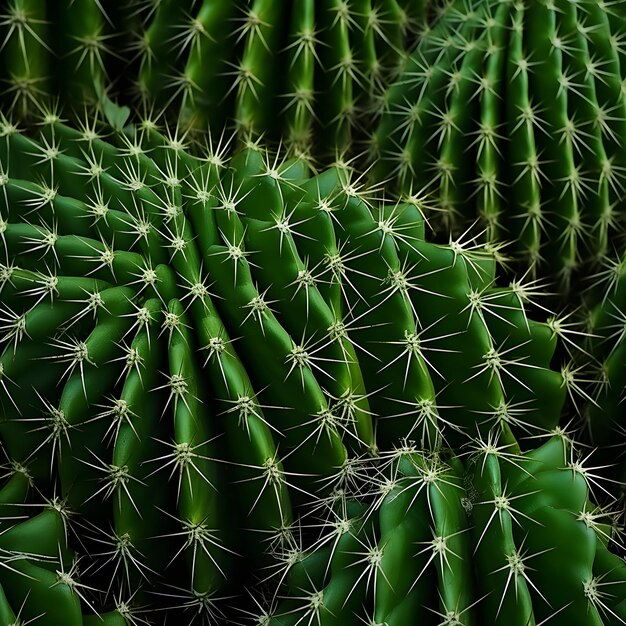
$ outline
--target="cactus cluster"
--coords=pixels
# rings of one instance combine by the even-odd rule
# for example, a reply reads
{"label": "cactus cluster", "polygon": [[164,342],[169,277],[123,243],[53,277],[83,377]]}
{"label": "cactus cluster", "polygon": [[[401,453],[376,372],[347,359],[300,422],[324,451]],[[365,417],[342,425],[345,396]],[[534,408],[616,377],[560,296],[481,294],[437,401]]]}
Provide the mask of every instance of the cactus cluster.
{"label": "cactus cluster", "polygon": [[161,0],[112,3],[95,0],[7,0],[0,11],[1,66],[8,81],[4,101],[18,115],[32,117],[46,100],[58,95],[60,104],[69,109],[110,97],[145,114],[154,114],[186,129],[209,130],[218,139],[225,126],[236,126],[243,137],[263,135],[286,142],[295,151],[327,157],[349,150],[356,135],[375,118],[385,86],[395,76],[419,26],[424,22],[427,6],[426,0],[299,0],[293,3],[274,0]]}
{"label": "cactus cluster", "polygon": [[[558,336],[553,325],[533,321],[525,314],[535,297],[531,284],[494,285],[497,252],[460,239],[443,246],[426,241],[419,202],[382,203],[351,169],[336,167],[314,175],[303,160],[282,158],[252,143],[228,161],[218,152],[192,152],[148,123],[104,137],[98,124],[76,130],[49,116],[27,134],[5,117],[0,127],[2,271],[0,328],[2,332],[0,436],[6,456],[4,485],[0,494],[6,527],[0,582],[14,611],[45,624],[59,624],[47,606],[59,606],[68,624],[81,623],[81,615],[106,614],[111,623],[148,623],[185,610],[210,624],[233,619],[234,608],[253,607],[294,588],[284,568],[292,538],[302,535],[310,544],[316,518],[357,499],[361,517],[375,489],[399,480],[411,483],[434,467],[436,479],[466,490],[473,471],[462,453],[454,462],[446,457],[467,445],[517,458],[523,438],[555,433],[571,379],[550,368]],[[412,451],[413,474],[391,461],[404,448]],[[343,592],[360,605],[367,601],[356,579]],[[432,521],[433,528],[448,528],[445,515]],[[365,517],[378,528],[376,507]]]}
{"label": "cactus cluster", "polygon": [[[0,626],[127,626],[173,624],[297,626],[616,626],[626,623],[625,501],[626,263],[624,248],[626,3],[620,0],[124,0],[0,0],[0,63],[5,89],[0,95]],[[559,294],[547,294],[547,279],[554,280]]]}
{"label": "cactus cluster", "polygon": [[536,274],[553,278],[565,294],[579,273],[604,260],[624,228],[623,206],[625,182],[626,106],[623,83],[626,74],[624,3],[592,0],[462,0],[446,3],[410,58],[397,81],[386,94],[386,110],[370,144],[376,178],[394,179],[399,192],[421,192],[434,195],[433,225],[447,229],[463,228],[478,219],[490,242],[510,242],[508,250]]}

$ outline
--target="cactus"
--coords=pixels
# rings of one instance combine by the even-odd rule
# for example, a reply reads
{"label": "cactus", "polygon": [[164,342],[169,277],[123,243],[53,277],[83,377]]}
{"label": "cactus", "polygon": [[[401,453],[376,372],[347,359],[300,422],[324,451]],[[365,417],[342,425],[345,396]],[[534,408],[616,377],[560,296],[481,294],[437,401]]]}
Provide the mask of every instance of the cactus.
{"label": "cactus", "polygon": [[[0,623],[80,626],[179,623],[307,626],[503,625],[610,626],[626,623],[624,512],[623,422],[625,261],[610,261],[609,245],[621,245],[624,161],[624,11],[620,3],[585,0],[411,0],[183,1],[8,0],[0,3],[0,62],[7,80],[0,115]],[[542,277],[557,278],[568,292],[589,271],[595,286],[582,294],[583,306],[552,315]],[[495,278],[507,268],[506,244],[525,269],[506,286]],[[351,163],[363,140],[369,142],[372,172],[354,170]],[[429,220],[441,236],[426,237]],[[478,217],[484,232],[468,226]]]}
{"label": "cactus", "polygon": [[9,82],[5,103],[23,118],[32,119],[46,102],[57,96],[65,114],[86,104],[107,102],[108,96],[139,109],[142,114],[155,114],[182,128],[211,133],[218,139],[224,127],[237,126],[242,137],[265,135],[269,139],[285,141],[296,153],[331,159],[350,150],[352,142],[373,122],[385,87],[396,74],[426,15],[428,3],[424,0],[299,0],[295,3],[260,0],[245,2],[198,0],[129,1],[113,11],[98,0],[8,0],[0,12],[1,63]]}
{"label": "cactus", "polygon": [[372,138],[371,152],[376,180],[394,178],[399,194],[420,192],[434,196],[433,226],[447,231],[461,228],[478,219],[490,242],[509,242],[509,250],[535,277],[544,276],[558,282],[560,293],[567,293],[579,275],[602,262],[610,252],[609,242],[623,230],[624,158],[626,107],[622,82],[624,75],[624,24],[622,3],[560,0],[479,0],[444,3],[433,26],[421,39],[398,80],[385,95],[387,108]]}
{"label": "cactus", "polygon": [[571,442],[562,434],[521,455],[499,447],[472,446],[465,459],[422,454],[413,446],[400,447],[381,458],[377,467],[360,467],[360,490],[338,494],[325,511],[310,546],[285,563],[277,574],[284,580],[276,600],[267,604],[257,622],[277,626],[292,626],[299,623],[407,625],[411,622],[471,626],[475,624],[619,624],[626,618],[624,563],[606,548],[615,539],[612,516],[592,505],[587,474],[573,462]]}
{"label": "cactus", "polygon": [[[505,288],[494,285],[498,252],[462,238],[443,245],[426,241],[421,202],[379,203],[360,175],[341,165],[313,175],[305,160],[278,156],[252,141],[232,158],[158,132],[150,122],[114,131],[93,120],[75,129],[49,114],[27,133],[4,117],[0,125],[2,271],[0,285],[2,443],[7,459],[1,499],[20,519],[8,521],[0,581],[15,616],[57,624],[47,612],[53,589],[68,605],[66,623],[89,623],[100,615],[113,623],[148,623],[164,615],[213,623],[232,623],[242,609],[251,615],[276,581],[276,595],[288,577],[279,575],[295,532],[310,540],[307,520],[322,513],[340,492],[371,491],[389,474],[392,451],[407,446],[429,462],[472,441],[518,457],[524,439],[555,431],[571,380],[550,367],[560,333],[558,325],[535,322],[527,314],[537,296],[532,283],[518,281]],[[355,560],[343,556],[331,594],[345,620],[371,586]],[[434,517],[434,529],[465,524],[457,507],[455,521]],[[356,543],[374,541],[378,513]],[[37,544],[27,541],[34,523],[45,527]],[[465,472],[451,461],[455,473],[454,486]]]}
{"label": "cactus", "polygon": [[589,276],[589,286],[583,291],[581,307],[569,314],[572,320],[565,332],[571,332],[568,344],[568,361],[562,373],[567,377],[575,373],[578,378],[576,395],[571,404],[570,412],[578,430],[577,439],[596,449],[595,457],[604,477],[612,481],[611,492],[624,492],[626,477],[626,463],[624,457],[624,424],[621,415],[624,398],[626,364],[625,351],[624,315],[626,310],[626,259],[623,254],[621,259],[607,258],[598,272]]}

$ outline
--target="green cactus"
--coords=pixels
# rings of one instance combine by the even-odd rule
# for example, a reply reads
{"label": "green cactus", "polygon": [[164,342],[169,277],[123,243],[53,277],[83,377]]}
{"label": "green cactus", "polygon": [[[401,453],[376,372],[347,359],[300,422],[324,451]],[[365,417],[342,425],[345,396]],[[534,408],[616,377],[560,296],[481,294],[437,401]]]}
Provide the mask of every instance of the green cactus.
{"label": "green cactus", "polygon": [[478,219],[489,242],[509,242],[509,250],[535,277],[542,276],[558,281],[560,293],[566,293],[579,275],[608,256],[610,239],[623,230],[624,160],[626,105],[624,90],[623,10],[620,2],[552,0],[476,0],[445,3],[432,27],[421,39],[397,81],[386,94],[386,109],[372,138],[371,151],[374,177],[378,180],[394,178],[398,193],[420,193],[433,197],[433,227],[453,231]]}
{"label": "green cactus", "polygon": [[396,76],[407,50],[413,45],[416,31],[426,22],[427,0],[302,0],[296,2],[254,1],[167,0],[153,1],[131,0],[114,7],[96,0],[9,0],[0,4],[0,61],[9,82],[4,103],[23,119],[30,119],[57,97],[64,114],[82,106],[107,102],[108,97],[189,130],[211,132],[217,140],[225,127],[237,127],[242,138],[262,136],[287,143],[295,153],[332,159],[351,150],[353,142],[372,122],[377,113],[384,87]]}
{"label": "green cactus", "polygon": [[[476,439],[491,449],[519,455],[522,438],[555,430],[570,380],[551,368],[559,327],[533,321],[526,315],[536,296],[532,285],[516,281],[507,288],[494,286],[497,252],[462,239],[443,245],[426,242],[421,203],[384,204],[350,168],[336,167],[313,176],[304,160],[282,158],[252,143],[231,159],[158,133],[150,123],[105,134],[97,119],[75,130],[49,115],[28,134],[4,117],[0,125],[2,271],[0,286],[0,327],[4,352],[0,358],[1,441],[6,452],[6,480],[0,499],[28,519],[6,522],[5,562],[0,580],[14,614],[55,624],[46,607],[61,593],[67,623],[82,623],[82,615],[102,614],[112,623],[151,623],[152,615],[194,615],[208,623],[230,623],[235,607],[252,613],[287,556],[289,542],[303,520],[322,512],[339,490],[374,489],[389,472],[389,455],[405,442],[427,459]],[[362,577],[357,561],[324,562],[341,580],[324,591],[340,624],[361,608],[361,597],[382,583]],[[448,486],[428,497],[435,531],[453,535],[466,523],[458,506],[452,518],[439,511],[448,489],[457,490],[464,471],[455,469]],[[459,592],[468,606],[477,600],[462,582],[469,564],[465,556],[451,574],[442,570],[445,606],[451,610]],[[376,532],[395,534],[392,511],[350,544],[373,547]],[[24,557],[18,536],[29,537],[33,523],[49,527]],[[392,593],[383,590],[383,613],[400,611]],[[44,517],[30,515],[32,505],[42,507]],[[363,484],[369,465],[379,468]],[[38,601],[25,597],[32,586]]]}
{"label": "green cactus", "polygon": [[328,508],[309,547],[285,563],[280,572],[283,583],[276,602],[269,602],[258,622],[278,626],[293,626],[299,623],[404,625],[411,623],[471,626],[475,624],[623,624],[626,592],[623,561],[609,551],[606,546],[620,540],[611,527],[612,518],[592,505],[587,473],[572,461],[572,446],[565,436],[552,436],[540,447],[521,454],[475,441],[465,461],[458,457],[429,456],[406,444],[378,460],[378,464],[360,467],[361,490],[339,494]]}
{"label": "green cactus", "polygon": [[[0,625],[256,624],[260,626],[436,626],[612,626],[626,623],[623,441],[625,259],[608,251],[621,245],[625,140],[624,3],[581,0],[322,0],[219,2],[204,0],[0,0],[0,61],[6,85],[0,104]],[[540,277],[560,280],[562,296],[590,273],[593,286],[582,293],[582,305],[553,316]],[[505,244],[524,270],[506,286],[496,280],[509,260]],[[354,170],[351,158],[367,144],[373,171]]]}
{"label": "green cactus", "polygon": [[579,432],[578,439],[596,449],[595,457],[604,476],[614,482],[610,491],[624,493],[626,474],[623,445],[625,430],[621,415],[623,409],[626,367],[624,321],[626,306],[626,258],[622,255],[621,259],[608,259],[598,272],[589,278],[589,287],[583,292],[582,304],[577,311],[571,311],[572,322],[569,329],[571,333],[568,344],[568,362],[564,377],[576,373],[579,380],[577,393],[571,408]]}

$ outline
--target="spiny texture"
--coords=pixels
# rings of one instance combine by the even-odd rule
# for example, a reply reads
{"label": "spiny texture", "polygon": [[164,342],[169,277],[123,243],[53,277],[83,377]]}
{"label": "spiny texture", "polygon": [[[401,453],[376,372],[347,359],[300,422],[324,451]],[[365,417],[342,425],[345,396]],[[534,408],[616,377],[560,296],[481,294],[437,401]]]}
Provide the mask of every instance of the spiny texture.
{"label": "spiny texture", "polygon": [[350,149],[354,139],[373,122],[384,86],[395,76],[418,27],[425,21],[426,0],[241,0],[132,0],[121,4],[97,0],[7,0],[0,12],[0,39],[2,43],[2,66],[8,81],[4,102],[26,119],[57,94],[64,109],[105,102],[105,94],[144,113],[157,114],[182,127],[211,132],[218,138],[224,127],[236,126],[243,136],[262,135],[286,142],[294,151],[333,157]]}
{"label": "spiny texture", "polygon": [[578,378],[576,397],[573,403],[575,422],[578,426],[578,439],[597,449],[596,459],[603,474],[614,482],[611,491],[624,493],[624,482],[626,478],[626,461],[624,450],[624,437],[626,433],[626,423],[623,418],[626,382],[626,255],[620,258],[608,259],[596,274],[591,275],[589,287],[584,291],[581,306],[569,314],[570,321],[564,324],[561,334],[567,341],[570,362],[565,368],[565,376],[574,376]]}
{"label": "spiny texture", "polygon": [[394,178],[399,192],[433,194],[436,213],[432,224],[452,231],[478,219],[490,242],[510,242],[509,250],[534,273],[558,280],[561,293],[566,293],[579,269],[583,273],[606,257],[610,241],[624,230],[623,202],[625,177],[626,101],[622,77],[626,76],[624,3],[589,0],[458,0],[446,2],[432,28],[424,35],[399,78],[386,95],[387,108],[373,138],[371,147],[376,179]]}
{"label": "spiny texture", "polygon": [[[1,290],[0,435],[6,455],[6,488],[17,481],[19,494],[7,497],[21,516],[31,505],[42,506],[41,546],[11,539],[1,556],[0,581],[14,611],[31,620],[62,598],[66,624],[81,623],[82,614],[130,611],[148,622],[164,618],[229,624],[233,611],[267,596],[268,569],[279,564],[282,539],[299,520],[322,509],[327,499],[359,478],[360,463],[381,464],[392,449],[407,444],[426,457],[470,441],[519,453],[516,437],[545,434],[556,429],[569,380],[549,367],[558,337],[552,326],[531,321],[525,314],[535,295],[532,285],[494,286],[494,253],[458,239],[445,246],[426,242],[419,203],[383,204],[347,167],[336,167],[313,176],[301,160],[282,160],[252,144],[227,162],[218,151],[188,152],[179,138],[161,136],[150,123],[112,133],[105,142],[96,120],[76,130],[49,116],[28,136],[5,118],[0,123]],[[32,526],[26,521],[15,524],[15,533]],[[41,624],[60,623],[43,615]]]}
{"label": "spiny texture", "polygon": [[[556,626],[623,624],[626,619],[626,564],[607,548],[615,545],[614,518],[591,502],[592,480],[577,464],[571,444],[562,433],[522,456],[503,447],[486,446],[470,449],[463,461],[458,456],[426,456],[407,446],[395,450],[381,460],[365,490],[339,494],[328,508],[309,547],[303,550],[296,540],[281,572],[284,579],[282,590],[256,622],[276,626],[294,626],[298,624],[356,624],[400,626],[411,624],[435,624],[447,626],[552,624]],[[360,479],[367,475],[368,468],[359,467]]]}

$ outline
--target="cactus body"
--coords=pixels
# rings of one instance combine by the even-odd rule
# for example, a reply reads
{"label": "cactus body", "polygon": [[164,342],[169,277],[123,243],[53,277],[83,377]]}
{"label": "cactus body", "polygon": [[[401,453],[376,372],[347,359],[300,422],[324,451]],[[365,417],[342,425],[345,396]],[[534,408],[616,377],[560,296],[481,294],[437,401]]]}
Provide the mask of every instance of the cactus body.
{"label": "cactus body", "polygon": [[[274,585],[278,596],[314,584],[324,598],[324,622],[348,623],[373,593],[375,619],[401,624],[408,614],[441,595],[440,611],[472,615],[477,598],[469,581],[469,529],[463,504],[466,472],[462,461],[437,461],[443,450],[477,440],[517,455],[520,437],[554,430],[568,389],[565,379],[550,367],[557,339],[553,328],[526,317],[530,295],[521,284],[496,288],[494,256],[473,243],[432,244],[426,240],[420,203],[379,204],[351,170],[338,167],[313,175],[304,161],[280,158],[253,144],[226,162],[216,153],[189,152],[149,126],[126,128],[103,140],[96,124],[77,130],[49,118],[36,133],[25,133],[4,119],[0,141],[2,172],[2,385],[0,436],[7,455],[7,480],[0,495],[19,519],[6,518],[5,564],[18,563],[0,575],[11,609],[55,623],[44,607],[58,596],[69,621],[97,614],[112,623],[150,618],[150,610],[178,616],[190,611],[209,623],[235,619],[245,589],[252,604],[261,602],[260,586]],[[406,566],[421,582],[409,589],[363,573],[362,550],[385,538],[402,554],[402,542],[431,530],[449,537],[454,563],[438,565],[437,578],[417,576],[428,563],[428,552]],[[395,504],[356,499],[363,523],[324,546],[326,557],[310,557],[316,572],[300,571],[289,555],[311,549],[310,516],[331,515],[326,505],[343,492],[349,501],[395,475],[402,498]],[[388,456],[404,445],[417,452],[401,480]],[[443,480],[408,497],[401,486],[430,471]],[[294,599],[281,604],[279,623],[298,623],[302,603]],[[535,602],[506,590],[506,616]],[[390,579],[402,572],[384,558],[381,571]],[[39,587],[37,602],[23,602],[29,585]],[[23,540],[40,524],[44,529],[36,543]],[[296,583],[284,569],[287,559],[300,574]],[[489,540],[517,546],[510,534]],[[486,484],[478,490],[496,493],[502,486]],[[19,553],[30,542],[32,554]]]}
{"label": "cactus body", "polygon": [[387,107],[372,138],[373,176],[379,180],[395,179],[398,193],[431,194],[435,210],[431,219],[435,228],[455,231],[478,219],[488,241],[510,244],[508,249],[533,275],[552,278],[565,295],[578,275],[588,273],[590,267],[599,264],[610,252],[612,238],[622,230],[624,121],[626,113],[623,89],[623,25],[617,3],[483,0],[476,2],[446,3],[429,31],[421,39],[401,75],[385,96]]}

